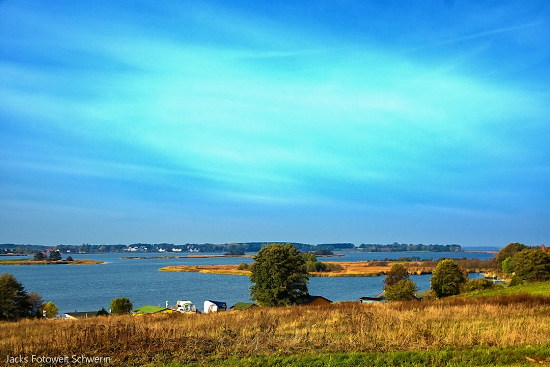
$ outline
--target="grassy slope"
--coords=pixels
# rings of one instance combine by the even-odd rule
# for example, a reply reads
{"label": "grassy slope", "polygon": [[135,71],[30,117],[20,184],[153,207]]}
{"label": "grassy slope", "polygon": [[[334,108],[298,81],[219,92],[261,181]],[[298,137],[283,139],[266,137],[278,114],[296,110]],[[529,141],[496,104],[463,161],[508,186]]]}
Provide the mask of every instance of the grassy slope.
{"label": "grassy slope", "polygon": [[530,294],[535,295],[550,296],[550,280],[545,282],[539,282],[515,286],[511,287],[507,286],[500,286],[496,285],[495,288],[480,291],[476,291],[461,295],[458,297],[467,297],[472,298],[485,297],[489,297],[507,295]]}

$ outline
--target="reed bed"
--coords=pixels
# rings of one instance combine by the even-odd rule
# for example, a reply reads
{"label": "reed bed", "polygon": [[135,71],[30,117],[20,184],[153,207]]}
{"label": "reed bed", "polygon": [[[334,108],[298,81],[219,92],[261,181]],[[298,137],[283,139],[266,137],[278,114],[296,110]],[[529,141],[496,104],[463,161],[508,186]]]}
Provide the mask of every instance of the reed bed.
{"label": "reed bed", "polygon": [[5,356],[64,355],[110,356],[112,365],[134,366],[175,361],[203,361],[209,358],[219,358],[302,354],[307,353],[411,351],[415,350],[470,349],[484,347],[507,348],[550,345],[550,297],[522,295],[477,299],[459,299],[417,302],[399,302],[384,304],[340,303],[322,307],[301,306],[276,308],[259,308],[241,312],[236,311],[202,315],[166,314],[161,315],[96,317],[82,320],[25,320],[14,323],[0,322],[0,359],[0,363],[5,363]]}

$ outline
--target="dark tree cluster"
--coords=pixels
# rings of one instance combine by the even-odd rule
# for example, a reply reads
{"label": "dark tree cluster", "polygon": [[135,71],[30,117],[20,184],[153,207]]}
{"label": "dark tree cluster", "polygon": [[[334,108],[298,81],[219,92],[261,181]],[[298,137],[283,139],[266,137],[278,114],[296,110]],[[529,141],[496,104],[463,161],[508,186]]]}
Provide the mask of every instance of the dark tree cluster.
{"label": "dark tree cluster", "polygon": [[8,320],[12,321],[22,318],[37,317],[41,316],[41,309],[43,305],[43,301],[40,295],[34,292],[28,293],[25,290],[23,285],[11,274],[7,273],[0,274],[0,320]]}
{"label": "dark tree cluster", "polygon": [[511,243],[499,251],[496,258],[497,266],[505,273],[513,274],[512,284],[519,284],[525,281],[533,282],[550,280],[550,251],[543,246],[537,247],[529,247],[520,243]]}

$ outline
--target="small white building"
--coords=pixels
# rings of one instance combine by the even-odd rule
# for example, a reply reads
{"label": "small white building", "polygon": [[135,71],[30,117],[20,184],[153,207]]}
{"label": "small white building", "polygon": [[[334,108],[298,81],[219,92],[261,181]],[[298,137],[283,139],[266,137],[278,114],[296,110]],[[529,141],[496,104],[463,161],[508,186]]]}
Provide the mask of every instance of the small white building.
{"label": "small white building", "polygon": [[208,300],[204,302],[204,313],[218,312],[227,310],[227,304],[224,302],[209,300]]}

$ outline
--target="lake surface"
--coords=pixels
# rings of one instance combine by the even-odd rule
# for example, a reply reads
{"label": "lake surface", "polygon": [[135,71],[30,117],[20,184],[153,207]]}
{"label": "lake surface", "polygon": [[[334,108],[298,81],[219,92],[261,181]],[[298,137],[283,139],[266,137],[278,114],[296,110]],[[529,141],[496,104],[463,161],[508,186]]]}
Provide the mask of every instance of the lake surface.
{"label": "lake surface", "polygon": [[[104,265],[0,265],[0,273],[11,273],[24,285],[27,292],[36,291],[47,301],[53,301],[58,307],[60,312],[89,311],[108,308],[111,300],[118,297],[128,297],[136,307],[148,304],[163,306],[167,300],[171,306],[178,300],[190,300],[202,310],[204,300],[214,300],[227,302],[229,307],[239,301],[249,301],[249,288],[251,284],[247,276],[239,276],[182,272],[159,272],[160,267],[175,265],[195,265],[252,263],[252,258],[188,258],[166,259],[161,256],[177,256],[186,254],[136,253],[110,253],[106,254],[71,254],[74,259],[87,259],[105,261]],[[313,295],[319,295],[334,301],[356,300],[363,296],[374,296],[381,292],[384,276],[378,277],[319,277],[309,278],[309,292]],[[378,260],[386,258],[397,259],[404,256],[418,256],[422,258],[468,258],[491,259],[495,254],[483,253],[383,253],[339,252],[343,257],[318,258],[322,261],[345,261]],[[426,290],[430,288],[429,280],[432,275],[412,275],[411,279],[417,283],[419,290]],[[125,256],[136,256],[157,257],[150,259],[120,259]],[[476,273],[470,277],[479,277]]]}

